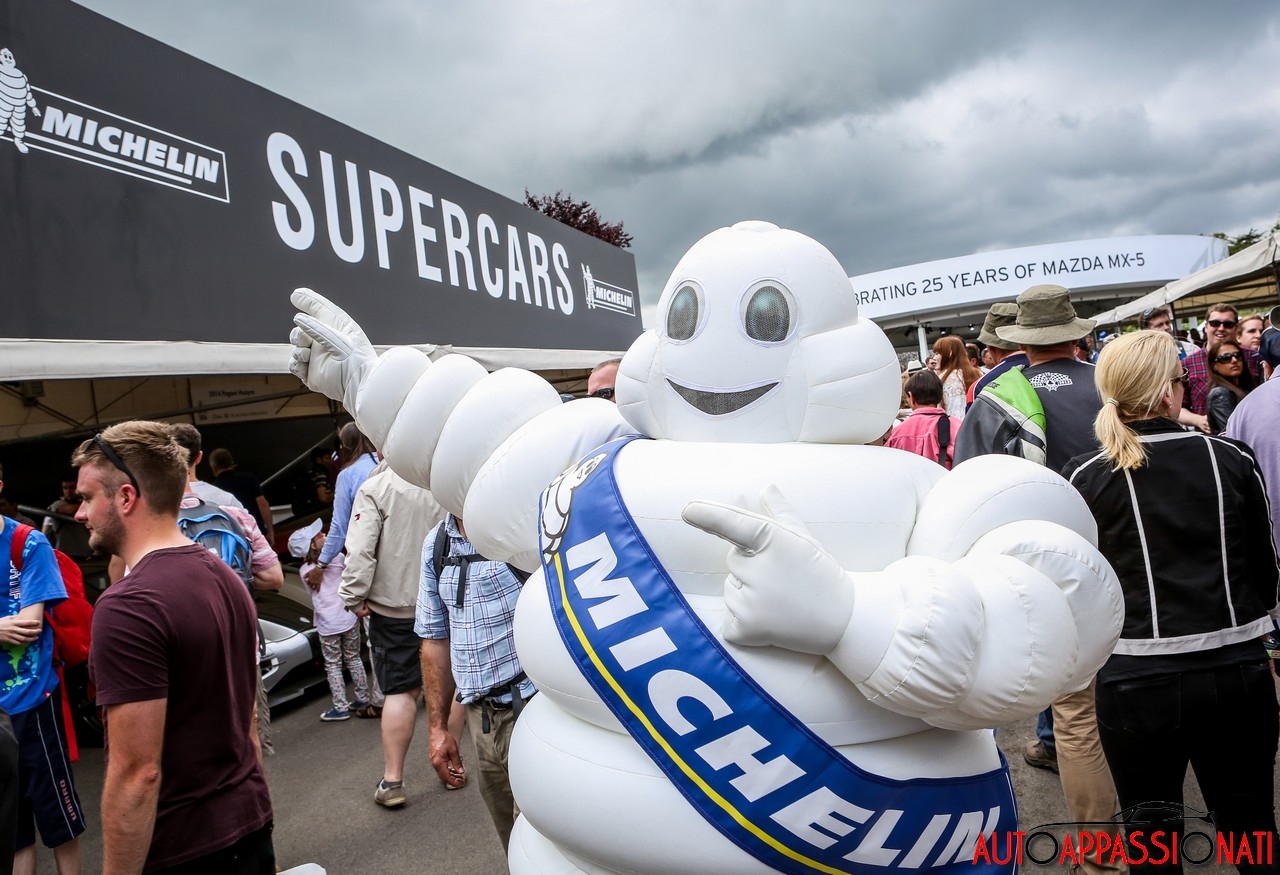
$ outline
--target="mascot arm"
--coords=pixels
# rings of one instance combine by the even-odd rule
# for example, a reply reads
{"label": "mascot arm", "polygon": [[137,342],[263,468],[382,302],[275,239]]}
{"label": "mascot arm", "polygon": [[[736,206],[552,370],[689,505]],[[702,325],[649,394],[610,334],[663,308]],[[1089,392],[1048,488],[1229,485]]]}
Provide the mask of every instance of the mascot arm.
{"label": "mascot arm", "polygon": [[[1122,616],[1116,578],[1089,539],[1056,521],[1019,521],[1019,513],[1005,509],[1011,522],[991,514],[984,531],[964,540],[917,528],[911,544],[923,533],[935,549],[945,539],[948,550],[916,551],[879,572],[847,572],[812,537],[772,486],[763,495],[763,514],[705,502],[692,502],[683,514],[689,523],[731,542],[725,598],[728,617],[723,632],[726,640],[743,645],[773,645],[827,656],[868,698],[886,708],[944,728],[966,729],[990,726],[1036,713],[1064,692],[1086,684],[1114,646]],[[987,496],[1018,491],[1020,484],[989,483],[963,503],[951,503],[947,519],[965,518],[965,507],[985,507]],[[1018,461],[1015,479],[1033,473],[1050,489],[1070,486],[1042,468]],[[1051,503],[1034,512],[1023,508],[1021,515],[1044,515]],[[919,519],[928,523],[930,493]],[[973,486],[961,477],[964,492]]]}
{"label": "mascot arm", "polygon": [[[1074,691],[1086,685],[1112,652],[1122,630],[1124,615],[1123,597],[1117,576],[1097,549],[1097,525],[1082,496],[1066,480],[1045,467],[1018,458],[990,454],[964,462],[938,481],[925,497],[908,545],[908,554],[952,562],[962,559],[986,561],[987,557],[1006,556],[1050,579],[1065,600],[1078,645],[1071,674],[1060,692]],[[1037,637],[1028,646],[1043,648],[1042,658],[1072,659],[1062,643]]]}
{"label": "mascot arm", "polygon": [[[465,520],[474,546],[491,559],[536,566],[536,513],[540,491],[579,456],[582,445],[591,448],[628,431],[614,404],[599,399],[563,404],[556,389],[534,373],[508,367],[489,374],[478,362],[461,355],[447,355],[434,362],[412,347],[394,347],[378,357],[363,331],[343,310],[311,290],[299,289],[290,298],[301,311],[295,318],[291,371],[310,388],[341,401],[399,477],[430,490],[443,508]],[[473,484],[485,483],[474,501],[469,500]]]}

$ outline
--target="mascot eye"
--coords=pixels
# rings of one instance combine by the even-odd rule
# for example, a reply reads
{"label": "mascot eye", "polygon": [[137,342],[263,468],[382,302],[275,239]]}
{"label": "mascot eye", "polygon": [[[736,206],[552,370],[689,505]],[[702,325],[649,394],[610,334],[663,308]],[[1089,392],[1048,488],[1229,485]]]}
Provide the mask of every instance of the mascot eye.
{"label": "mascot eye", "polygon": [[681,341],[690,339],[694,334],[698,326],[700,314],[700,304],[697,290],[692,285],[684,285],[673,296],[668,312],[666,326],[667,334],[671,339]]}
{"label": "mascot eye", "polygon": [[789,335],[793,326],[794,310],[789,294],[776,284],[765,284],[750,293],[746,300],[742,315],[743,325],[747,334],[751,339],[768,343],[776,343],[784,341]]}

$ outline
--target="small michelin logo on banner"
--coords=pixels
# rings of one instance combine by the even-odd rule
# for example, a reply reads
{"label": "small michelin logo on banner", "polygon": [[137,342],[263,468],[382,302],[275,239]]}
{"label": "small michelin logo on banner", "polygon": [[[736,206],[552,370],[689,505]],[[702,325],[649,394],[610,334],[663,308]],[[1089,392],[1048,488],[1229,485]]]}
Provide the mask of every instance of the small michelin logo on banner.
{"label": "small michelin logo on banner", "polygon": [[0,137],[8,130],[18,151],[23,154],[28,154],[29,148],[24,141],[26,131],[26,119],[28,108],[35,117],[39,118],[41,113],[26,77],[16,65],[16,60],[12,52],[7,48],[0,48]]}
{"label": "small michelin logo on banner", "polygon": [[[180,136],[29,84],[8,47],[0,50],[0,138],[11,138],[19,153],[26,154],[35,149],[194,194],[229,203],[225,152]],[[42,121],[38,129],[27,130],[27,111]]]}
{"label": "small michelin logo on banner", "polygon": [[590,267],[584,264],[582,269],[587,309],[604,309],[632,316],[636,315],[635,301],[636,297],[635,292],[597,280],[593,277]]}

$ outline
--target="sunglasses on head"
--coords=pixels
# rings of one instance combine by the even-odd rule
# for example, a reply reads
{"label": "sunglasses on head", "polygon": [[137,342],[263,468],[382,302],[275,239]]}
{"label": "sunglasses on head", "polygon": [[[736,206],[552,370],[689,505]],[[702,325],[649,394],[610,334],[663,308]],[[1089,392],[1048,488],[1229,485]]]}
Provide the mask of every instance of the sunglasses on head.
{"label": "sunglasses on head", "polygon": [[92,440],[111,464],[127,476],[136,493],[140,496],[141,492],[137,479],[120,457],[102,437],[99,432]]}
{"label": "sunglasses on head", "polygon": [[611,400],[614,396],[614,387],[605,387],[589,393],[587,397],[598,398],[606,400]]}
{"label": "sunglasses on head", "polygon": [[1234,329],[1238,324],[1238,322],[1234,320],[1216,320],[1212,319],[1207,321],[1207,325],[1215,329],[1219,328]]}
{"label": "sunglasses on head", "polygon": [[1242,352],[1231,352],[1218,354],[1213,359],[1213,363],[1226,363],[1237,360],[1243,360],[1244,357]]}

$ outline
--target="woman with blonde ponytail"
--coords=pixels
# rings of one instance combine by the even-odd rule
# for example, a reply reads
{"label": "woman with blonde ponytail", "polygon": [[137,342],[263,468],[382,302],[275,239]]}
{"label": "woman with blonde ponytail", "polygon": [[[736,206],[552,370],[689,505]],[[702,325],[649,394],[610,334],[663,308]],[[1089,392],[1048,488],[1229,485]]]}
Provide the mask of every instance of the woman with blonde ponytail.
{"label": "woman with blonde ponytail", "polygon": [[[1115,569],[1124,593],[1125,620],[1119,643],[1097,677],[1097,725],[1122,808],[1152,804],[1147,816],[1160,821],[1159,803],[1180,803],[1187,764],[1191,764],[1219,831],[1239,841],[1256,831],[1279,848],[1274,809],[1273,773],[1280,715],[1264,640],[1276,631],[1272,616],[1280,616],[1280,577],[1261,474],[1250,448],[1235,440],[1184,430],[1176,421],[1187,379],[1173,339],[1163,332],[1138,331],[1106,344],[1098,360],[1095,383],[1103,404],[1094,424],[1101,451],[1072,458],[1062,472],[1085,498],[1099,526],[1099,549]],[[1240,866],[1242,872],[1280,872],[1271,859],[1266,866]],[[1181,819],[1149,828],[1181,831]],[[1152,867],[1131,862],[1131,872],[1140,873]]]}
{"label": "woman with blonde ponytail", "polygon": [[1146,460],[1146,453],[1137,434],[1127,423],[1177,415],[1173,394],[1176,385],[1182,392],[1186,390],[1187,372],[1180,359],[1173,339],[1163,332],[1143,331],[1121,337],[1104,347],[1105,359],[1100,355],[1094,381],[1103,403],[1095,422],[1095,434],[1114,470],[1140,468]]}

